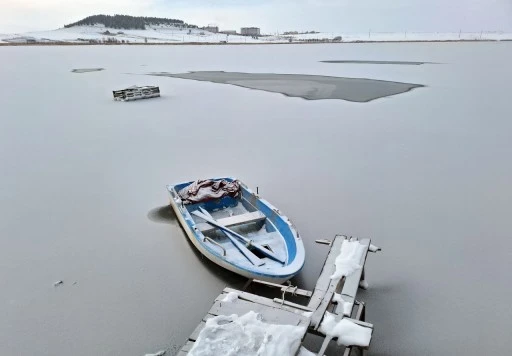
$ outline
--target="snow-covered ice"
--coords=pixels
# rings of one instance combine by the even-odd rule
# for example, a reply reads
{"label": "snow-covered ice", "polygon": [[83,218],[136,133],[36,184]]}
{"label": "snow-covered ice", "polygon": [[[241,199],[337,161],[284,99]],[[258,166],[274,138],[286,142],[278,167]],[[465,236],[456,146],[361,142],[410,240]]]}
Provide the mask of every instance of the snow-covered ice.
{"label": "snow-covered ice", "polygon": [[350,346],[357,346],[366,347],[370,344],[372,332],[370,328],[364,327],[356,324],[346,318],[344,318],[337,322],[334,315],[328,312],[327,311],[320,326],[319,331],[324,334],[333,337],[337,337],[337,343],[341,345]]}
{"label": "snow-covered ice", "polygon": [[341,247],[340,252],[335,261],[335,272],[331,275],[330,279],[336,279],[348,276],[356,270],[361,268],[360,262],[364,252],[364,246],[357,241],[352,241],[344,240]]}
{"label": "snow-covered ice", "polygon": [[265,323],[262,319],[260,314],[250,311],[244,315],[219,316],[207,320],[205,326],[201,332],[189,353],[190,356],[214,356],[218,355],[227,356],[243,355],[246,356],[294,356],[299,347],[306,330],[306,326],[278,325]]}

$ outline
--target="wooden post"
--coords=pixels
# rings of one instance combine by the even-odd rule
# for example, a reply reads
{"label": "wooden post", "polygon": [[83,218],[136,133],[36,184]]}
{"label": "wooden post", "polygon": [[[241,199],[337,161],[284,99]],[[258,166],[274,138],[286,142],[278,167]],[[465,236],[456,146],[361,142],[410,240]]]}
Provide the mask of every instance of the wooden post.
{"label": "wooden post", "polygon": [[242,288],[242,291],[247,291],[247,290],[251,284],[253,280],[252,279],[248,279],[248,280],[244,285]]}

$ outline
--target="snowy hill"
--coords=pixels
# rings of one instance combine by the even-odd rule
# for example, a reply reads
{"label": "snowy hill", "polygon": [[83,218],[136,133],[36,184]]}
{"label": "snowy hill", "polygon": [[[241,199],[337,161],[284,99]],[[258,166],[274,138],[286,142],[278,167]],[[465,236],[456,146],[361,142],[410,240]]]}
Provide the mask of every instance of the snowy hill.
{"label": "snowy hill", "polygon": [[66,28],[78,26],[103,25],[107,27],[119,29],[145,29],[147,25],[157,25],[164,24],[170,26],[179,26],[187,28],[196,28],[197,26],[185,23],[184,20],[156,17],[138,17],[126,15],[105,15],[102,14],[98,15],[92,15],[74,23],[63,26]]}

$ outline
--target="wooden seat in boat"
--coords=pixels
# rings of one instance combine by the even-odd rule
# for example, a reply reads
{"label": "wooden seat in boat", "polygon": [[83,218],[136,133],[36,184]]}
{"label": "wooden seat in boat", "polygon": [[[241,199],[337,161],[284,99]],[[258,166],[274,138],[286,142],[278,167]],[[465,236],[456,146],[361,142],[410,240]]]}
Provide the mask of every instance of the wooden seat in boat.
{"label": "wooden seat in boat", "polygon": [[[226,227],[231,227],[246,224],[253,223],[261,221],[265,219],[265,215],[260,211],[253,211],[255,212],[246,213],[232,216],[220,219],[217,220],[218,224],[222,225]],[[197,226],[198,230],[204,234],[212,231],[216,229],[216,228],[207,223],[198,223]]]}

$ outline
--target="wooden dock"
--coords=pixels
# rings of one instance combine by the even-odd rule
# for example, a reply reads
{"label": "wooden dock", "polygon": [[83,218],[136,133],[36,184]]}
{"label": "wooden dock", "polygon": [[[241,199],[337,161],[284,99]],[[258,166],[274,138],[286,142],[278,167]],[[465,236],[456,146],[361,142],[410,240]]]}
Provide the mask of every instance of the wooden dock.
{"label": "wooden dock", "polygon": [[[334,314],[336,321],[346,319],[373,332],[373,325],[365,321],[365,304],[355,299],[360,284],[364,288],[364,268],[368,252],[375,252],[381,249],[372,245],[369,239],[360,240],[337,234],[330,244],[330,249],[315,287],[312,292],[295,287],[254,280],[247,282],[246,287],[251,283],[255,283],[278,289],[283,298],[269,298],[230,288],[225,288],[222,293],[216,298],[213,305],[179,352],[179,356],[188,354],[206,324],[207,320],[215,316],[236,314],[240,316],[252,311],[260,314],[264,323],[299,326],[305,326],[302,341],[308,333],[324,336],[324,340],[319,351],[313,353],[319,356],[324,356],[326,350],[331,341],[336,339],[331,335],[324,335],[318,330],[327,311]],[[351,241],[358,241],[364,249],[359,263],[360,267],[348,276],[340,279],[330,279],[336,268],[334,263],[341,250],[342,245],[344,240]],[[358,349],[364,355],[369,346],[363,347],[345,344],[346,348],[342,356],[350,356],[353,350]],[[307,304],[299,304],[285,300],[287,294],[302,297],[309,300]],[[235,292],[238,297],[236,303],[224,302],[225,296],[231,292]],[[294,355],[298,354],[300,345],[295,349],[289,352]],[[333,302],[335,295],[343,301]]]}

